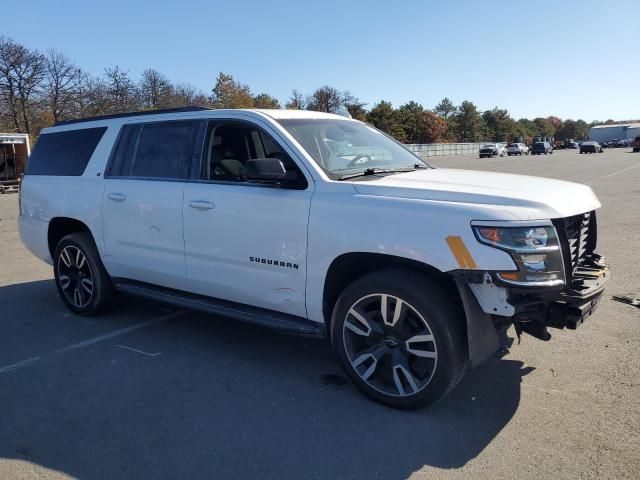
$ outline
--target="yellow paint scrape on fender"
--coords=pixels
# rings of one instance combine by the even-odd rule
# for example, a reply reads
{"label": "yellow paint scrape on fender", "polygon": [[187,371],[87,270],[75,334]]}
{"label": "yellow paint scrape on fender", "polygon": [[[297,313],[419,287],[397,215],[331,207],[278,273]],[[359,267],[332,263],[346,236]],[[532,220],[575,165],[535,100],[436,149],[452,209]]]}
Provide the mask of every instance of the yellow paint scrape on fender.
{"label": "yellow paint scrape on fender", "polygon": [[463,241],[461,237],[457,236],[447,236],[446,240],[461,269],[476,269],[477,265]]}

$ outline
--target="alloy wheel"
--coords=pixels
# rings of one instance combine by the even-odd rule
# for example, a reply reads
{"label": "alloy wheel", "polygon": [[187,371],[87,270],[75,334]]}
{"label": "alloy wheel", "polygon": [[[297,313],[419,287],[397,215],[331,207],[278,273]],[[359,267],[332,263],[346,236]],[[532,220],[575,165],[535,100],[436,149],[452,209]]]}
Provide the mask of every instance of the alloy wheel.
{"label": "alloy wheel", "polygon": [[346,353],[351,366],[358,376],[372,388],[386,395],[404,397],[416,394],[428,385],[436,371],[438,355],[435,339],[427,321],[411,304],[396,296],[380,293],[365,296],[356,301],[347,312],[343,325],[343,340]]}
{"label": "alloy wheel", "polygon": [[82,309],[88,305],[93,297],[94,287],[93,273],[85,255],[78,247],[71,245],[67,245],[60,253],[58,259],[58,281],[64,295],[68,302],[78,309]]}

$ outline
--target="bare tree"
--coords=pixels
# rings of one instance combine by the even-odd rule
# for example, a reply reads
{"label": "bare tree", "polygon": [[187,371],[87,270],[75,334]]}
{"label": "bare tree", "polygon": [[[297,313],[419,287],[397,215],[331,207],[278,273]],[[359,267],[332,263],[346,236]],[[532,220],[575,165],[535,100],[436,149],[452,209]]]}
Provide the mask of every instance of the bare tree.
{"label": "bare tree", "polygon": [[117,66],[105,68],[104,80],[109,98],[109,113],[120,113],[133,111],[137,109],[138,105],[137,99],[138,97],[136,87],[133,82],[129,77],[129,72],[121,69]]}
{"label": "bare tree", "polygon": [[73,115],[81,88],[83,77],[81,70],[66,57],[62,54],[53,50],[49,50],[46,57],[45,72],[46,81],[44,97],[53,118],[54,122],[67,118]]}
{"label": "bare tree", "polygon": [[193,106],[205,106],[210,105],[209,98],[203,92],[198,90],[191,85],[182,83],[175,86],[174,89],[170,106],[172,107]]}
{"label": "bare tree", "polygon": [[13,127],[16,132],[20,132],[20,124],[17,106],[16,90],[15,79],[12,73],[14,58],[14,52],[16,45],[13,41],[3,36],[0,36],[0,93],[2,94],[3,102],[7,106]]}
{"label": "bare tree", "polygon": [[361,101],[359,98],[352,94],[351,94],[349,90],[345,90],[341,95],[341,101],[351,116],[355,119],[363,121],[366,121],[366,116],[367,112],[365,108],[366,103]]}
{"label": "bare tree", "polygon": [[108,85],[103,79],[86,75],[83,80],[79,97],[80,101],[78,107],[81,118],[82,117],[92,116],[113,113],[112,103]]}
{"label": "bare tree", "polygon": [[41,88],[45,70],[45,58],[36,51],[32,51],[8,38],[0,36],[0,88],[9,106],[12,118],[16,131],[23,129],[28,134],[32,133],[30,115],[36,96]]}
{"label": "bare tree", "polygon": [[305,108],[305,103],[304,99],[303,94],[298,91],[297,89],[293,89],[291,95],[289,99],[285,105],[285,108],[292,109],[301,110]]}
{"label": "bare tree", "polygon": [[141,103],[144,108],[155,109],[168,107],[171,103],[174,89],[168,78],[159,72],[153,69],[144,70],[138,87],[141,98]]}

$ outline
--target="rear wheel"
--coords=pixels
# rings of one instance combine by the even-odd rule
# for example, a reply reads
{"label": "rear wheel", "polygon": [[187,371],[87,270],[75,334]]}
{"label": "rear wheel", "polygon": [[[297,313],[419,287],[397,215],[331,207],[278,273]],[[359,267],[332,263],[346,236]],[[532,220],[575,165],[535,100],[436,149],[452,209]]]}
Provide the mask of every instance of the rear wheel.
{"label": "rear wheel", "polygon": [[331,330],[332,344],[346,373],[361,391],[376,401],[392,407],[411,409],[432,404],[447,395],[458,383],[466,370],[467,361],[463,313],[449,293],[429,277],[410,270],[390,269],[369,274],[355,281],[340,295],[333,312]]}
{"label": "rear wheel", "polygon": [[113,287],[110,279],[103,265],[91,235],[83,232],[67,235],[59,243],[54,254],[54,277],[59,294],[66,306],[73,312],[81,315],[92,316],[106,309],[110,304],[113,294]]}

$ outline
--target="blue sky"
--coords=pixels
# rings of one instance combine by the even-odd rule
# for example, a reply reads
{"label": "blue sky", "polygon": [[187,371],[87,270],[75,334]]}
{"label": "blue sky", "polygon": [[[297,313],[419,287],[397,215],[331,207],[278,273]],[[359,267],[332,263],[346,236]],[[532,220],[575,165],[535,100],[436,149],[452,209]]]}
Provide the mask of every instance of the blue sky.
{"label": "blue sky", "polygon": [[457,103],[468,98],[483,110],[501,106],[517,118],[554,115],[592,120],[640,118],[640,32],[638,0],[524,1],[401,1],[252,1],[177,1],[157,0],[146,2],[111,0],[105,2],[33,0],[3,7],[4,22],[0,32],[34,49],[56,48],[92,74],[100,74],[105,66],[119,65],[136,78],[144,68],[153,67],[177,82],[188,82],[208,93],[221,70],[248,84],[255,93],[267,92],[285,102],[293,87],[307,94],[324,83],[350,91],[371,106],[383,98],[397,106],[412,99],[431,109],[445,95]]}

